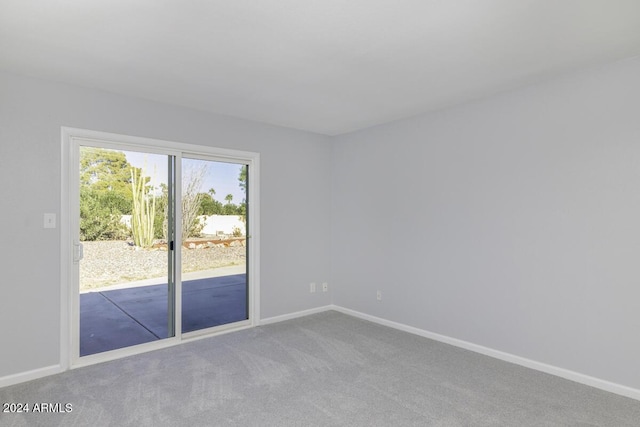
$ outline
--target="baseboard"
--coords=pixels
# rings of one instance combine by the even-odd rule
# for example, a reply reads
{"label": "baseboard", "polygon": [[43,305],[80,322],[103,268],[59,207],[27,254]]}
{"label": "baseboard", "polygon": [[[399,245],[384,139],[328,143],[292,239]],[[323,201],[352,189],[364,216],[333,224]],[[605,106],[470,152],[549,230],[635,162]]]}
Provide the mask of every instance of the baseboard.
{"label": "baseboard", "polygon": [[2,377],[0,377],[0,388],[1,388],[29,381],[56,374],[63,372],[63,369],[61,365],[54,365],[50,366],[33,370],[10,375]]}
{"label": "baseboard", "polygon": [[[259,320],[256,326],[271,324],[332,310],[361,319],[451,345],[501,360],[522,366],[569,380],[640,401],[640,390],[576,372],[479,345],[385,319],[335,305],[324,306]],[[51,366],[11,375],[0,378],[0,388],[64,372],[61,365],[53,365]]]}
{"label": "baseboard", "polygon": [[539,371],[616,394],[631,398],[636,400],[640,400],[640,390],[604,380],[569,370],[522,357],[461,340],[381,318],[338,306],[333,305],[326,308],[333,310],[358,318],[420,336],[468,350],[491,357]]}
{"label": "baseboard", "polygon": [[258,326],[263,325],[271,324],[293,319],[310,315],[327,311],[332,310],[338,310],[332,305],[327,305],[325,306],[319,307],[287,314],[283,315],[266,318],[259,321]]}

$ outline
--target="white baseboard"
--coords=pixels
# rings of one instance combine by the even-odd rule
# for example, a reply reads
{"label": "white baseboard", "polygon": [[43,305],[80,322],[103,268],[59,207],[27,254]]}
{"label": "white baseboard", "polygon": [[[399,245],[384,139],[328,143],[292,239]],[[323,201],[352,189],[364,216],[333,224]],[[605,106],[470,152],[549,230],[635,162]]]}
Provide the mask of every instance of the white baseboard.
{"label": "white baseboard", "polygon": [[338,306],[329,306],[327,309],[333,310],[365,320],[437,341],[441,342],[515,364],[556,376],[579,383],[637,400],[640,400],[640,390],[558,367],[479,345],[465,341],[431,332],[414,327],[381,318]]}
{"label": "white baseboard", "polygon": [[[491,357],[563,378],[569,380],[640,401],[640,390],[551,365],[546,364],[522,357],[461,340],[392,321],[335,305],[328,305],[315,308],[258,320],[257,326],[271,324],[332,310],[358,318],[437,341],[445,343]],[[62,365],[55,365],[7,376],[0,378],[0,388],[28,381],[63,372]]]}
{"label": "white baseboard", "polygon": [[326,311],[333,310],[338,310],[334,307],[336,306],[329,305],[306,310],[296,312],[283,315],[266,318],[259,321],[258,326],[276,323],[288,320],[306,316]]}
{"label": "white baseboard", "polygon": [[63,368],[59,365],[53,365],[51,366],[45,367],[6,376],[0,378],[0,388],[1,388],[13,385],[56,374],[63,372]]}

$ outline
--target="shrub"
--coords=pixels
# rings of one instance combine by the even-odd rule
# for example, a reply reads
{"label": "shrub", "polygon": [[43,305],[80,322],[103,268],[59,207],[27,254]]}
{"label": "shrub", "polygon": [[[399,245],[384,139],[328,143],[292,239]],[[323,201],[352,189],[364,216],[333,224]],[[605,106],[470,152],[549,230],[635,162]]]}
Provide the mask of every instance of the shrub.
{"label": "shrub", "polygon": [[129,234],[127,227],[121,223],[122,214],[116,204],[110,203],[112,196],[108,192],[96,191],[83,187],[80,192],[80,238],[82,241],[105,240],[126,239]]}

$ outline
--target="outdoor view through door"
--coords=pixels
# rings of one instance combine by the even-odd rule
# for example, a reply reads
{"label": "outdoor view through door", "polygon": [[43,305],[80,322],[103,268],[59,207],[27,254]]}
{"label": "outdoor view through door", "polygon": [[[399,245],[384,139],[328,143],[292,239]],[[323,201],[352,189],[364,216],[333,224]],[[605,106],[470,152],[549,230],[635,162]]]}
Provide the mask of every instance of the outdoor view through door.
{"label": "outdoor view through door", "polygon": [[184,333],[248,319],[246,226],[247,222],[247,166],[242,165],[184,158],[182,162],[182,234],[183,238],[182,253],[182,332]]}
{"label": "outdoor view through door", "polygon": [[109,148],[94,143],[79,146],[79,252],[79,355],[85,356],[173,337],[181,333],[189,333],[249,319],[247,267],[247,199],[248,168],[246,164],[216,161],[204,157],[164,154]]}

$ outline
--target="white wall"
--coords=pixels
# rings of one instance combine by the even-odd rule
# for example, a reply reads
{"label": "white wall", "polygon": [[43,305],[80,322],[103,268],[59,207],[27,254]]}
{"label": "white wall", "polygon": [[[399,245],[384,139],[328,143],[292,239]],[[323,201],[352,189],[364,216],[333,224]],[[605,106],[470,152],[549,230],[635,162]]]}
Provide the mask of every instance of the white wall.
{"label": "white wall", "polygon": [[246,235],[245,223],[240,215],[210,215],[206,216],[204,215],[199,217],[199,220],[203,227],[200,233],[204,235],[214,236],[219,233],[223,233],[228,235],[232,235],[236,229],[240,230],[242,236]]}
{"label": "white wall", "polygon": [[[60,125],[257,152],[261,153],[262,318],[323,306],[332,300],[340,306],[640,389],[640,261],[640,59],[635,59],[592,70],[457,108],[338,137],[334,139],[71,86],[0,73],[0,213],[3,227],[0,357],[0,378],[59,363],[60,231],[42,229],[43,212],[60,212]],[[327,280],[331,269],[331,293],[308,294],[308,282]],[[383,290],[383,300],[377,303],[374,292]]]}
{"label": "white wall", "polygon": [[[332,255],[334,304],[634,388],[640,388],[640,152],[640,58],[598,68],[453,109],[390,124],[335,138],[333,157],[333,251]],[[382,302],[375,301],[377,289],[383,292]]]}
{"label": "white wall", "polygon": [[309,281],[326,281],[329,276],[329,218],[326,211],[330,198],[330,143],[326,137],[96,91],[8,74],[0,72],[0,198],[2,205],[0,212],[3,227],[1,264],[2,278],[0,305],[0,378],[59,364],[60,294],[60,229],[42,229],[43,212],[60,213],[61,175],[61,126],[74,127],[188,143],[259,152],[261,157],[261,316],[265,318],[326,305],[330,302],[330,294],[308,292]]}

